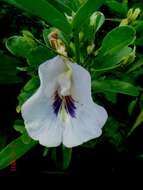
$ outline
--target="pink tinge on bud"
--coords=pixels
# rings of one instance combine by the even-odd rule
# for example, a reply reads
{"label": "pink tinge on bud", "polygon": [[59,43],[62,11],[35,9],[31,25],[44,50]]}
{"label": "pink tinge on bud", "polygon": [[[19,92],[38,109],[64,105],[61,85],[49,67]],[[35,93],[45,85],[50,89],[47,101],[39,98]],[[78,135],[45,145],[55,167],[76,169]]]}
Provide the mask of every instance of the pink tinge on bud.
{"label": "pink tinge on bud", "polygon": [[52,48],[55,48],[53,49],[58,50],[56,51],[65,56],[67,56],[67,54],[66,50],[65,45],[61,39],[60,39],[58,35],[58,31],[56,30],[52,32],[51,32],[48,36],[49,41]]}
{"label": "pink tinge on bud", "polygon": [[51,32],[48,36],[49,41],[51,46],[55,49],[59,48],[58,47],[57,41],[58,39],[58,35],[57,31],[52,31],[54,32]]}

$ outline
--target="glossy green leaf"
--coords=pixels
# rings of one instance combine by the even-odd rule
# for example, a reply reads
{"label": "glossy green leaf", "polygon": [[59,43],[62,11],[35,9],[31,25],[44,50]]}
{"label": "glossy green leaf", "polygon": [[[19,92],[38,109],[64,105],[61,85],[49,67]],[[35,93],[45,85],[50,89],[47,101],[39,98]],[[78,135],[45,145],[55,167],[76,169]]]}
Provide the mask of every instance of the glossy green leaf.
{"label": "glossy green leaf", "polygon": [[72,148],[67,148],[63,146],[63,169],[67,169],[68,168],[71,161],[72,153]]}
{"label": "glossy green leaf", "polygon": [[21,138],[24,144],[29,144],[31,141],[32,140],[28,134],[24,125],[24,121],[22,120],[16,120],[14,124],[14,129],[22,134]]}
{"label": "glossy green leaf", "polygon": [[49,33],[53,31],[52,29],[51,31],[51,27],[50,29],[44,29],[43,32],[43,38],[45,43],[49,48],[50,46],[50,45],[48,37]]}
{"label": "glossy green leaf", "polygon": [[69,7],[75,12],[78,10],[81,5],[82,4],[87,0],[58,0],[58,1],[63,3]]}
{"label": "glossy green leaf", "polygon": [[0,153],[0,169],[3,169],[10,165],[12,162],[18,159],[22,156],[33,147],[37,144],[37,142],[32,140],[31,141],[29,144],[24,144],[22,140],[22,139],[21,135],[20,137],[16,139],[6,146]]}
{"label": "glossy green leaf", "polygon": [[38,45],[36,43],[32,38],[23,36],[13,36],[9,38],[8,38],[6,42],[6,46],[9,51],[13,54],[17,56],[18,56],[22,57],[27,58],[28,55],[30,50],[33,48],[34,48]]}
{"label": "glossy green leaf", "polygon": [[19,107],[21,107],[21,106],[29,97],[33,95],[36,90],[38,89],[40,81],[39,83],[39,77],[34,77],[28,81],[26,85],[25,85],[21,91],[21,92],[18,97],[19,103]]}
{"label": "glossy green leaf", "polygon": [[104,14],[98,11],[97,11],[93,13],[84,23],[82,27],[82,31],[84,35],[84,39],[83,37],[82,41],[86,41],[87,40],[92,43],[93,43],[93,40],[94,42],[96,32],[98,32],[98,31],[101,27],[103,24],[105,20],[105,16],[103,15]]}
{"label": "glossy green leaf", "polygon": [[94,11],[98,10],[100,6],[104,3],[104,0],[87,0],[87,2],[81,6],[77,12],[76,13],[74,17],[72,25],[73,25],[73,29],[79,30],[81,26],[90,15],[91,17],[91,15]]}
{"label": "glossy green leaf", "polygon": [[126,56],[127,58],[132,51],[132,49],[128,47],[125,47],[123,48],[119,51],[116,53],[112,54],[108,54],[104,56],[97,56],[97,58],[95,60],[94,71],[98,72],[107,71],[117,68],[120,65],[116,65],[119,63],[123,60],[124,60]]}
{"label": "glossy green leaf", "polygon": [[13,36],[8,39],[7,38],[6,45],[7,49],[13,54],[17,56],[19,56],[27,59],[28,64],[33,67],[37,69],[40,64],[47,60],[51,58],[55,55],[55,53],[47,47],[43,45],[38,45],[32,37],[31,35],[33,34],[29,33],[27,32],[29,31],[23,31],[23,36]]}
{"label": "glossy green leaf", "polygon": [[135,31],[132,27],[126,26],[121,26],[123,27],[118,27],[109,32],[105,37],[102,42],[102,44],[97,56],[95,60],[95,65],[94,69],[99,70],[99,71],[102,69],[107,70],[111,68],[112,70],[112,67],[117,65],[119,63],[124,59],[129,56],[132,50],[132,49],[128,47],[131,43],[132,44],[135,38]]}
{"label": "glossy green leaf", "polygon": [[60,10],[59,11],[67,14],[70,15],[72,14],[72,9],[63,2],[64,1],[58,0],[47,0],[48,2],[56,8],[58,9],[56,10]]}
{"label": "glossy green leaf", "polygon": [[25,129],[23,120],[16,120],[14,124],[14,129],[22,134],[25,132]]}
{"label": "glossy green leaf", "polygon": [[38,69],[38,66],[47,60],[53,58],[55,54],[56,53],[54,53],[50,50],[44,46],[38,46],[32,49],[31,50],[28,54],[27,57],[27,61],[29,64],[30,65],[35,68]]}
{"label": "glossy green leaf", "polygon": [[4,55],[4,54],[0,52],[0,84],[12,84],[22,82],[21,78],[19,77],[18,77],[17,73],[18,75],[18,70],[16,68],[18,65],[19,67],[21,63],[15,58],[10,56]]}
{"label": "glossy green leaf", "polygon": [[95,93],[98,92],[96,93],[101,92],[110,92],[117,93],[126,94],[132,96],[138,96],[139,94],[139,89],[131,84],[123,81],[115,80],[106,80],[102,81],[93,81],[92,84],[93,89]]}
{"label": "glossy green leaf", "polygon": [[25,131],[22,135],[21,138],[23,143],[26,144],[30,144],[32,140],[30,136],[28,134],[26,130]]}
{"label": "glossy green leaf", "polygon": [[21,7],[18,3],[17,4],[15,0],[2,0],[4,1],[15,6],[16,7],[21,8]]}
{"label": "glossy green leaf", "polygon": [[50,24],[60,29],[67,34],[69,34],[71,31],[71,27],[67,20],[66,21],[66,17],[53,6],[45,0],[14,0],[23,7],[23,9],[24,9],[28,11],[32,14],[36,16],[38,16],[45,20]]}
{"label": "glossy green leaf", "polygon": [[136,98],[135,100],[131,101],[131,102],[128,107],[128,111],[129,115],[132,115],[137,104],[138,99]]}
{"label": "glossy green leaf", "polygon": [[116,53],[119,53],[117,52],[122,50],[121,49],[131,44],[135,39],[135,31],[132,27],[128,26],[120,26],[122,27],[118,27],[109,32],[105,37],[102,42],[101,50],[100,51],[100,55],[103,56],[108,55],[112,55]]}
{"label": "glossy green leaf", "polygon": [[112,11],[116,12],[121,15],[125,17],[127,13],[127,8],[126,4],[121,3],[114,0],[107,0],[106,3],[106,4],[110,9]]}
{"label": "glossy green leaf", "polygon": [[130,68],[127,73],[130,73],[139,69],[143,66],[143,57],[140,58],[140,59],[133,64]]}

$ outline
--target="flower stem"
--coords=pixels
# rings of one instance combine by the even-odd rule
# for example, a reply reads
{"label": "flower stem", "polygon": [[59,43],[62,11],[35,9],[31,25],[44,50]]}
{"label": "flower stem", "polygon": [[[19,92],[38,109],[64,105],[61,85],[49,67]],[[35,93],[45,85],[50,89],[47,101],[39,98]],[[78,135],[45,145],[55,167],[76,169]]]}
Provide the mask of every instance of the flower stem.
{"label": "flower stem", "polygon": [[112,18],[106,18],[107,21],[120,22],[121,22],[122,19],[118,19],[114,18],[116,19]]}

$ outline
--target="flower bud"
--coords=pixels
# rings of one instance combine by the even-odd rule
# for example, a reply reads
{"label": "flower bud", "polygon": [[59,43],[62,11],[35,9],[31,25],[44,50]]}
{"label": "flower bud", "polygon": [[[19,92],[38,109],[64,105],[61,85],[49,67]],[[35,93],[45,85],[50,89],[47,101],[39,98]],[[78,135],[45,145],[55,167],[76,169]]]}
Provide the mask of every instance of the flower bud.
{"label": "flower bud", "polygon": [[91,45],[87,46],[87,54],[90,55],[93,51],[95,46],[93,42]]}
{"label": "flower bud", "polygon": [[54,30],[56,31],[52,31],[48,36],[49,41],[52,48],[53,48],[59,53],[65,56],[67,56],[66,48],[65,45],[61,39],[59,38],[58,34],[58,30]]}
{"label": "flower bud", "polygon": [[136,47],[134,46],[133,50],[131,52],[128,56],[124,58],[122,64],[125,65],[132,63],[135,59],[136,55]]}

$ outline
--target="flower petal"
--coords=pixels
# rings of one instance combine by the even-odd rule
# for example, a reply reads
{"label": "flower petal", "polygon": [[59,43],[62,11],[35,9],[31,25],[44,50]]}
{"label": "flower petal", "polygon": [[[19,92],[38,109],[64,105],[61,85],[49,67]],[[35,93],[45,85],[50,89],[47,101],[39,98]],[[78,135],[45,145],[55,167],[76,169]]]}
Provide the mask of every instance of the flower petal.
{"label": "flower petal", "polygon": [[30,137],[34,139],[35,140],[39,140],[42,145],[49,147],[54,147],[60,145],[62,141],[62,129],[61,124],[59,127],[58,125],[58,121],[56,116],[53,112],[53,109],[51,105],[51,100],[44,96],[42,88],[40,87],[36,93],[24,103],[21,109],[22,115],[24,119],[25,126]]}
{"label": "flower petal", "polygon": [[72,76],[73,74],[72,79],[72,84],[71,95],[73,98],[74,99],[83,103],[86,102],[92,101],[91,92],[91,78],[89,72],[79,65],[77,64],[71,64],[72,70],[73,71]]}
{"label": "flower petal", "polygon": [[64,72],[66,67],[66,64],[64,62],[62,57],[58,56],[55,57],[47,61],[39,66],[39,75],[41,83],[41,88],[43,88],[43,91],[47,97],[51,97],[55,91],[57,86],[57,80],[58,76]]}
{"label": "flower petal", "polygon": [[44,130],[39,133],[39,143],[44,146],[49,147],[54,147],[59,146],[62,142],[63,129],[58,118],[55,121],[55,118],[50,117],[48,118],[47,119],[44,124]]}
{"label": "flower petal", "polygon": [[70,118],[69,122],[68,123],[65,127],[63,137],[63,144],[67,147],[72,147],[80,145],[92,139],[96,138],[100,136],[102,132],[102,130],[101,130],[107,119],[107,113],[104,108],[96,104],[92,103],[91,104],[84,106],[86,105],[82,105],[76,110],[78,110],[77,113],[76,118]]}

